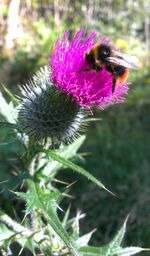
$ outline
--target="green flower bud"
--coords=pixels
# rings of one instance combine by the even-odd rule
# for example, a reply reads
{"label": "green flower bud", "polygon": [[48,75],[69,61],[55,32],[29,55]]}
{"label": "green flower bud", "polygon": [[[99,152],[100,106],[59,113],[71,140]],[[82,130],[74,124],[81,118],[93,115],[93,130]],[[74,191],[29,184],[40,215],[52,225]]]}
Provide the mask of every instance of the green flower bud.
{"label": "green flower bud", "polygon": [[74,101],[71,97],[67,95],[63,92],[59,91],[55,86],[50,80],[50,70],[46,67],[38,72],[29,83],[24,86],[22,90],[22,95],[24,95],[20,98],[21,104],[19,109],[18,118],[18,126],[20,131],[28,135],[31,140],[37,142],[47,141],[48,138],[51,138],[52,147],[55,147],[56,144],[60,144],[62,142],[67,144],[73,141],[79,134],[80,130],[81,130],[85,115],[85,110]]}

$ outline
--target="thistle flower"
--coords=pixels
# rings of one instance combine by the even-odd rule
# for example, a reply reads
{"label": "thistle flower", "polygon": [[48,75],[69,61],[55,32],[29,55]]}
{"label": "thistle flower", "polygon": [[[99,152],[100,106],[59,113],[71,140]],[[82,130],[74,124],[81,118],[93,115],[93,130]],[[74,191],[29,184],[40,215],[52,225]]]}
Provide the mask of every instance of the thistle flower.
{"label": "thistle flower", "polygon": [[[112,75],[103,67],[100,72],[91,71],[85,72],[78,72],[85,69],[89,68],[84,57],[91,47],[95,44],[96,38],[96,33],[90,33],[86,36],[85,32],[82,28],[80,31],[76,33],[70,43],[68,43],[68,32],[65,32],[61,42],[60,37],[58,37],[54,50],[49,60],[50,64],[51,72],[51,80],[59,90],[65,93],[76,101],[76,103],[84,108],[91,109],[94,105],[101,109],[113,104],[120,103],[124,101],[124,96],[128,90],[128,83],[122,83],[117,85],[113,94],[112,93],[112,88],[113,84],[112,79]],[[108,40],[104,39],[103,42],[104,44],[108,44]]]}
{"label": "thistle flower", "polygon": [[[88,67],[84,57],[85,53],[95,44],[96,34],[91,32],[87,37],[85,31],[81,29],[73,38],[69,44],[68,41],[69,32],[65,32],[62,42],[59,37],[49,60],[50,64],[50,69],[46,68],[33,77],[29,84],[24,86],[22,90],[23,97],[21,99],[21,104],[18,116],[19,129],[28,135],[34,141],[38,141],[47,140],[50,136],[52,145],[53,146],[62,142],[68,143],[77,137],[84,123],[85,109],[91,110],[94,105],[102,109],[110,105],[123,102],[124,100],[123,95],[127,92],[128,88],[127,83],[123,83],[116,86],[115,92],[112,95],[112,75],[103,67],[100,72],[91,71],[87,72],[78,72],[78,71]],[[103,43],[107,43],[106,39]]]}

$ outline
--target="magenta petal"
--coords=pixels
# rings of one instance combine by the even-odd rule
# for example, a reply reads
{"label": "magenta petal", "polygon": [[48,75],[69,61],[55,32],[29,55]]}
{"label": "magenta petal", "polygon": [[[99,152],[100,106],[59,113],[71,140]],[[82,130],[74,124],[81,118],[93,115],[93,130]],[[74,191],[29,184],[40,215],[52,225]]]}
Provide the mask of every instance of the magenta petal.
{"label": "magenta petal", "polygon": [[[63,92],[70,96],[81,106],[89,109],[94,105],[102,109],[110,105],[124,102],[124,96],[127,92],[129,88],[127,83],[117,84],[114,93],[112,93],[112,85],[113,87],[112,78],[112,74],[110,73],[103,67],[101,71],[98,72],[94,71],[78,72],[88,66],[84,57],[91,47],[95,44],[96,40],[96,33],[89,33],[87,36],[85,30],[82,29],[77,32],[69,44],[68,38],[70,33],[65,32],[62,40],[58,37],[53,53],[49,60],[50,62],[51,74],[50,78],[58,89]],[[110,41],[105,38],[102,42],[108,44]]]}

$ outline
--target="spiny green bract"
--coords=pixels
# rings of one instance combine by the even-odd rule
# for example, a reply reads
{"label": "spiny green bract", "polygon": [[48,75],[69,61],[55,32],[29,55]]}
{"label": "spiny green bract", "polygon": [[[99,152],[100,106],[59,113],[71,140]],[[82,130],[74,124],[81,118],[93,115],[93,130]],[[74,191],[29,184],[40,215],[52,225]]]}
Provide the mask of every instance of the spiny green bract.
{"label": "spiny green bract", "polygon": [[46,140],[50,137],[52,142],[52,146],[58,145],[62,142],[67,144],[73,141],[78,135],[82,127],[82,123],[84,119],[85,113],[81,107],[69,96],[62,92],[57,89],[49,79],[50,74],[50,70],[46,67],[38,72],[29,83],[24,86],[22,90],[21,105],[19,109],[18,120],[19,128],[22,132],[26,134],[34,141],[39,141]]}

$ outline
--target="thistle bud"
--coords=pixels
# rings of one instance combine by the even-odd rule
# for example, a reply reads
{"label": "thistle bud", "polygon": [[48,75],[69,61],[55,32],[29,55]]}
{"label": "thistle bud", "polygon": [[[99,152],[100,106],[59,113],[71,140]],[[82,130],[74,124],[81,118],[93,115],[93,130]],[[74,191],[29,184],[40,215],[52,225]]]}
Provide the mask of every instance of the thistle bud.
{"label": "thistle bud", "polygon": [[21,105],[20,106],[18,116],[18,122],[19,128],[23,133],[27,134],[32,141],[36,142],[45,141],[49,138],[51,138],[52,145],[54,148],[56,144],[60,144],[62,142],[67,144],[74,140],[79,134],[85,114],[82,107],[77,104],[74,99],[67,95],[63,92],[59,91],[50,80],[50,69],[46,67],[38,72],[29,83],[25,85],[22,89]]}

